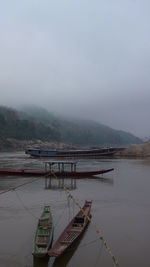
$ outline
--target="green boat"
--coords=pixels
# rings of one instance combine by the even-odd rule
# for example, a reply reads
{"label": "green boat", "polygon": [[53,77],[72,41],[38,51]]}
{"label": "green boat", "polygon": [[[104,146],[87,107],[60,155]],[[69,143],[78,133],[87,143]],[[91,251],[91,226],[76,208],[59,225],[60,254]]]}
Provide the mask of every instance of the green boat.
{"label": "green boat", "polygon": [[54,228],[53,223],[52,215],[50,210],[50,206],[44,206],[44,209],[40,218],[38,222],[37,228],[35,236],[34,245],[33,256],[38,257],[45,257],[47,254],[48,249],[50,248],[52,244]]}

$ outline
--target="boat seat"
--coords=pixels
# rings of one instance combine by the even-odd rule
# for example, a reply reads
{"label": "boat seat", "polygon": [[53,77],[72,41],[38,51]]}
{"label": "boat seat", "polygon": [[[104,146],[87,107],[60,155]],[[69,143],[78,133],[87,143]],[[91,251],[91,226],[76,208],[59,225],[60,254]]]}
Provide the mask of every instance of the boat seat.
{"label": "boat seat", "polygon": [[39,243],[38,241],[37,246],[42,247],[47,247],[47,243]]}
{"label": "boat seat", "polygon": [[47,246],[48,240],[48,236],[38,236],[38,238],[36,244],[39,246]]}
{"label": "boat seat", "polygon": [[77,227],[76,227],[68,231],[67,232],[67,233],[72,232],[81,232],[81,229],[77,229]]}
{"label": "boat seat", "polygon": [[79,228],[83,227],[83,223],[74,223],[71,225],[75,228],[81,227]]}
{"label": "boat seat", "polygon": [[49,233],[42,233],[37,235],[40,237],[45,237],[49,236]]}
{"label": "boat seat", "polygon": [[65,243],[63,244],[68,243],[69,243],[73,241],[77,236],[78,235],[77,232],[69,232],[67,236],[65,238],[61,243]]}
{"label": "boat seat", "polygon": [[42,227],[48,227],[50,225],[50,221],[47,219],[43,219],[45,220],[40,219],[39,222],[39,226]]}
{"label": "boat seat", "polygon": [[79,224],[83,225],[84,221],[84,217],[77,217],[79,216],[75,217],[73,224],[73,227],[75,224],[75,226]]}

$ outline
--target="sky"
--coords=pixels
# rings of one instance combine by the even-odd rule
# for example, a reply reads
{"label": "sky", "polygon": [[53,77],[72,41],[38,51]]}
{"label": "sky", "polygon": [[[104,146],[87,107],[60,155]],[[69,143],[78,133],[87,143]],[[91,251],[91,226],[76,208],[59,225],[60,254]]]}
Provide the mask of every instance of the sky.
{"label": "sky", "polygon": [[149,14],[150,6],[150,1],[146,0],[128,0],[124,1],[120,0],[51,0],[6,0],[4,1],[0,0],[0,104],[14,107],[20,105],[38,105],[58,114],[94,120],[107,125],[113,128],[130,132],[140,137],[150,136],[150,126],[149,122],[150,108],[150,18]]}

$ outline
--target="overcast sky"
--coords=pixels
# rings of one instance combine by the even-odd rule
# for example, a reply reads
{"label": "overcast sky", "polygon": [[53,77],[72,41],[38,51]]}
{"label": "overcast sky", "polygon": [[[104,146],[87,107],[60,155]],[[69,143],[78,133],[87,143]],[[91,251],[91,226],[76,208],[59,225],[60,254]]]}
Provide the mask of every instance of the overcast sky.
{"label": "overcast sky", "polygon": [[149,121],[150,109],[150,1],[146,0],[90,0],[20,0],[0,0],[0,104],[12,106],[20,104],[32,104],[39,105],[57,113],[71,115],[77,117],[93,119],[114,128],[131,132],[139,136],[150,136],[150,125]]}

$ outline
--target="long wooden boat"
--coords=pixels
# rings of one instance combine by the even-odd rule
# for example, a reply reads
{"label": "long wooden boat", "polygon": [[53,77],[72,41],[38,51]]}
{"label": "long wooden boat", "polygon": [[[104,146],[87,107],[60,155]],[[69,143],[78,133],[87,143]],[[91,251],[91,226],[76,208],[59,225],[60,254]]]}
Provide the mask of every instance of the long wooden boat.
{"label": "long wooden boat", "polygon": [[45,257],[47,254],[48,250],[51,246],[53,238],[53,233],[54,229],[52,217],[50,209],[50,206],[45,206],[41,216],[38,222],[38,223],[35,235],[34,244],[34,248],[33,253],[32,253],[34,257]]}
{"label": "long wooden boat", "polygon": [[[58,257],[62,255],[75,241],[79,238],[85,229],[89,222],[89,221],[86,216],[92,217],[91,216],[91,212],[90,214],[92,202],[90,201],[85,201],[85,203],[81,211],[78,212],[78,213],[71,221],[60,236],[57,240],[56,242],[48,252],[48,255],[52,257]],[[83,212],[84,210],[84,214]]]}
{"label": "long wooden boat", "polygon": [[60,177],[71,178],[71,177],[78,178],[83,178],[90,177],[106,173],[110,172],[114,170],[113,168],[107,169],[102,169],[95,171],[46,171],[35,169],[18,169],[4,168],[0,168],[0,176],[23,176],[28,177],[33,176],[37,177],[44,176],[42,177],[49,175]]}
{"label": "long wooden boat", "polygon": [[30,148],[25,150],[25,153],[33,157],[45,157],[60,158],[64,157],[67,158],[71,157],[76,158],[93,158],[106,157],[110,156],[110,157],[114,155],[118,149],[119,148],[115,148],[109,147],[111,148],[107,148],[89,149],[67,149],[69,150],[61,149],[38,149]]}

